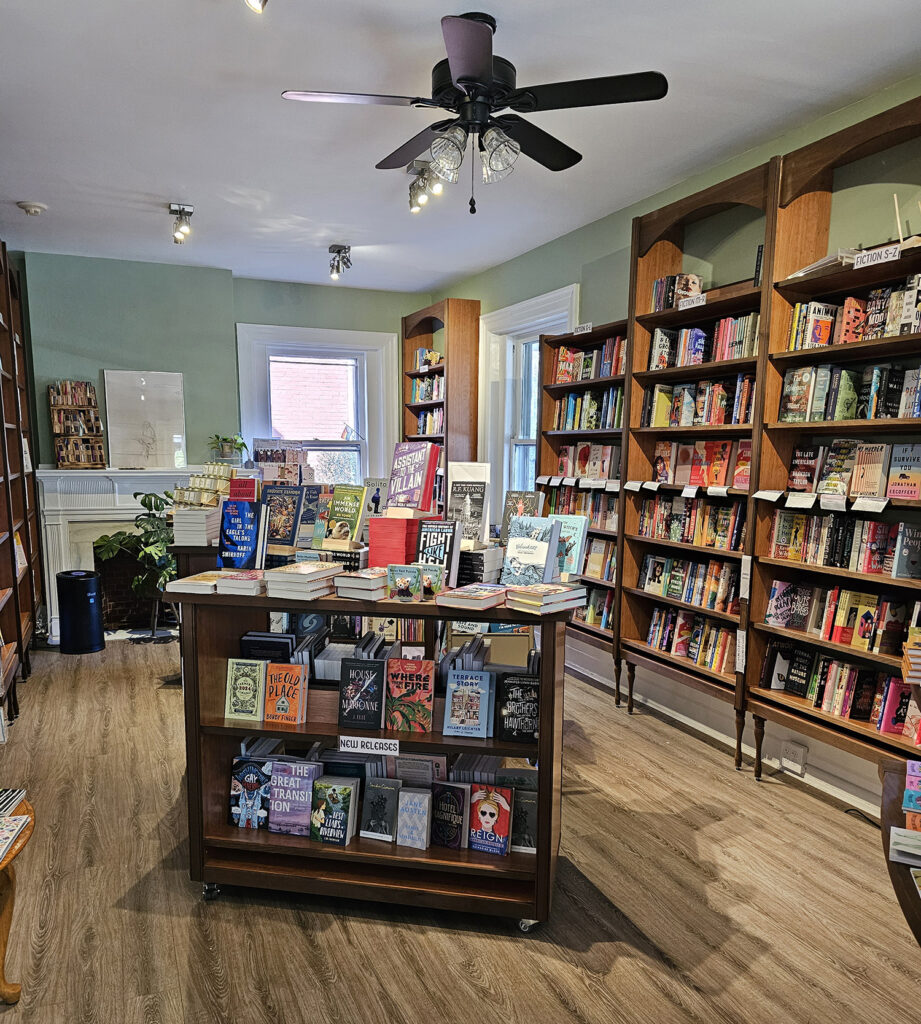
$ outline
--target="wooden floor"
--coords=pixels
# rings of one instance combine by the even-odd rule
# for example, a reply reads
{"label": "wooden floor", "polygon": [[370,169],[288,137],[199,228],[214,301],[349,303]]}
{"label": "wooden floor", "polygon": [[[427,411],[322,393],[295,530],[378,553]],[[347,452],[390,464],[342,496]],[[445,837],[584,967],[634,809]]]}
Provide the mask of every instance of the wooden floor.
{"label": "wooden floor", "polygon": [[6,975],[24,985],[20,1006],[0,1010],[0,1018],[53,1024],[173,1024],[332,1021],[388,1024],[493,1021],[533,1024],[647,1022],[866,1024],[911,1020],[921,982],[921,952],[911,939],[889,887],[877,830],[793,785],[774,779],[756,785],[749,769],[735,774],[728,755],[646,713],[629,718],[605,695],[572,681],[566,699],[564,834],[553,919],[536,932],[522,937],[511,923],[463,915],[235,891],[207,904],[187,875],[180,690],[159,678],[176,669],[177,647],[135,647],[123,642],[85,658],[37,654],[35,675],[20,689],[22,714],[0,754],[1,783],[25,786],[38,815],[35,834],[19,860],[19,887]]}

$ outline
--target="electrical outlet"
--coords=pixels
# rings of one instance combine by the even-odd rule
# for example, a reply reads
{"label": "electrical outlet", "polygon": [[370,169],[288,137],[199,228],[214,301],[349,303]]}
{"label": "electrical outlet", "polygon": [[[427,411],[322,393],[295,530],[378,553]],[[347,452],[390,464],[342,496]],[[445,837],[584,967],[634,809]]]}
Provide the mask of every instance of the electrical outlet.
{"label": "electrical outlet", "polygon": [[802,777],[805,773],[808,747],[798,743],[787,741],[782,744],[781,749],[780,765],[783,770],[792,772]]}

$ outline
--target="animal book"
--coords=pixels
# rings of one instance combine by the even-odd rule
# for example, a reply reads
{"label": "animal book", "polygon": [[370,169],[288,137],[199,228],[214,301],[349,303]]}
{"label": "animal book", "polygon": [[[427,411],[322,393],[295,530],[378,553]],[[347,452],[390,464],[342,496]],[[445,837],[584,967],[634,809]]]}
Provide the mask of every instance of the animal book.
{"label": "animal book", "polygon": [[385,677],[385,663],[381,661],[355,658],[342,658],[340,674],[338,721],[340,729],[378,729],[382,726]]}
{"label": "animal book", "polygon": [[269,664],[266,668],[266,683],[263,721],[291,724],[299,724],[306,720],[307,693],[308,683],[307,673],[308,667],[303,664]]}
{"label": "animal book", "polygon": [[495,727],[498,738],[504,741],[525,742],[537,742],[539,725],[539,688],[537,676],[524,675],[505,675],[498,680],[496,691],[496,714]]}
{"label": "animal book", "polygon": [[267,523],[265,535],[267,545],[274,546],[295,547],[303,509],[304,495],[302,487],[278,485],[267,485],[262,488],[262,500]]}
{"label": "animal book", "polygon": [[507,541],[509,523],[512,516],[540,516],[543,509],[544,497],[543,492],[531,491],[506,491],[505,502],[500,533],[501,542],[503,546]]}
{"label": "animal book", "polygon": [[430,842],[432,819],[432,792],[427,789],[403,787],[399,793],[396,844],[419,849],[428,849]]}
{"label": "animal book", "polygon": [[391,565],[387,566],[389,598],[407,602],[418,601],[421,597],[421,567],[414,565]]}
{"label": "animal book", "polygon": [[323,774],[324,765],[320,762],[281,758],[272,760],[271,767],[268,831],[309,837],[313,784],[314,780]]}
{"label": "animal book", "polygon": [[260,568],[257,563],[262,552],[261,533],[263,518],[263,507],[260,502],[238,501],[224,501],[222,512],[218,563],[218,567],[242,570]]}
{"label": "animal book", "polygon": [[556,520],[526,516],[522,517],[512,517],[509,527],[509,536],[500,581],[504,585],[524,586],[553,581],[556,574],[560,525]]}
{"label": "animal book", "polygon": [[498,786],[489,786],[473,783],[471,789],[469,848],[476,851],[505,856],[509,851],[514,790]]}
{"label": "animal book", "polygon": [[273,760],[238,756],[233,759],[231,774],[230,813],[230,824],[240,828],[255,829],[268,829],[270,786],[273,767]]}
{"label": "animal book", "polygon": [[397,507],[427,511],[431,509],[432,493],[440,450],[439,446],[428,442],[417,442],[398,442],[395,447],[389,484],[388,507]]}
{"label": "animal book", "polygon": [[357,814],[358,798],[358,779],[323,775],[316,779],[313,784],[310,839],[317,841],[343,846],[348,845],[354,833]]}
{"label": "animal book", "polygon": [[384,728],[392,730],[424,733],[432,731],[432,717],[434,702],[435,676],[435,662],[430,660],[388,659],[386,673],[386,696]]}
{"label": "animal book", "polygon": [[348,484],[335,484],[328,514],[327,542],[332,541],[337,545],[357,543],[360,539],[365,510],[366,487]]}
{"label": "animal book", "polygon": [[431,839],[432,845],[455,849],[467,848],[469,841],[469,826],[470,783],[434,782],[432,788],[432,816]]}
{"label": "animal book", "polygon": [[261,721],[263,717],[266,674],[266,662],[254,660],[228,658],[225,697],[225,717],[254,721]]}
{"label": "animal book", "polygon": [[415,562],[421,566],[440,566],[444,572],[443,585],[450,587],[456,586],[460,555],[462,523],[451,521],[424,520],[419,527]]}
{"label": "animal book", "polygon": [[400,779],[380,778],[368,778],[365,784],[360,832],[361,837],[393,842],[396,836],[399,793],[403,783]]}
{"label": "animal book", "polygon": [[477,670],[454,669],[450,671],[446,690],[443,734],[462,736],[487,738],[491,716],[491,673]]}

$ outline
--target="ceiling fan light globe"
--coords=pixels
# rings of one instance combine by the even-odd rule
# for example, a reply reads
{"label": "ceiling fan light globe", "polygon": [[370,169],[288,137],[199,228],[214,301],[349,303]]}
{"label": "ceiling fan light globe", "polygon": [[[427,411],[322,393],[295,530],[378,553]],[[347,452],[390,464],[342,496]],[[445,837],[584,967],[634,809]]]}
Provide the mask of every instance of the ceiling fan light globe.
{"label": "ceiling fan light globe", "polygon": [[431,145],[432,161],[431,167],[440,177],[444,177],[443,171],[457,170],[462,164],[467,142],[467,131],[458,125],[456,125],[437,135]]}
{"label": "ceiling fan light globe", "polygon": [[490,127],[483,135],[483,145],[490,170],[496,173],[511,170],[520,153],[521,146],[500,129],[495,127]]}
{"label": "ceiling fan light globe", "polygon": [[190,224],[188,220],[184,220],[180,225],[179,230],[184,236],[188,236],[191,232],[191,228]]}
{"label": "ceiling fan light globe", "polygon": [[245,0],[246,5],[253,11],[259,14],[263,13],[266,6],[267,6],[268,0]]}
{"label": "ceiling fan light globe", "polygon": [[493,184],[506,178],[513,172],[513,167],[508,167],[501,170],[493,170],[490,166],[486,152],[481,152],[482,174],[482,180],[483,184]]}
{"label": "ceiling fan light globe", "polygon": [[451,168],[444,168],[433,163],[430,167],[431,172],[444,182],[450,184],[456,184],[459,179],[459,167]]}

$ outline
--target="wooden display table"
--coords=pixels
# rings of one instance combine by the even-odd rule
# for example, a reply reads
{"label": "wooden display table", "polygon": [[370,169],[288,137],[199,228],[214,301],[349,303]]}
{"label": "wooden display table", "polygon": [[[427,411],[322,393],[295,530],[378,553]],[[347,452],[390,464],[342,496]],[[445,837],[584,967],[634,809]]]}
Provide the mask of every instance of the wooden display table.
{"label": "wooden display table", "polygon": [[[191,879],[204,883],[203,895],[212,895],[219,883],[517,917],[522,931],[549,917],[560,835],[563,702],[564,633],[569,611],[538,617],[501,608],[477,612],[439,608],[429,603],[369,602],[332,598],[306,602],[269,598],[176,593],[174,597],[183,609],[181,627],[185,701]],[[231,766],[243,736],[255,735],[297,740],[301,746],[320,739],[337,748],[337,692],[311,679],[307,723],[294,726],[234,721],[224,717],[227,658],[239,655],[239,638],[249,630],[267,630],[270,611],[327,613],[424,619],[429,653],[437,619],[532,624],[539,630],[541,652],[539,742],[531,743],[380,730],[361,730],[362,735],[399,740],[401,750],[434,753],[475,753],[539,760],[537,853],[501,856],[437,847],[421,850],[357,837],[344,848],[289,835],[240,829],[228,823]],[[444,698],[436,695],[433,723],[437,729],[442,721]]]}
{"label": "wooden display table", "polygon": [[27,815],[30,820],[19,834],[13,845],[0,863],[0,999],[7,1004],[17,1003],[21,995],[21,985],[7,981],[5,974],[5,960],[14,907],[15,893],[15,875],[13,862],[32,836],[35,820],[34,811],[29,801],[23,800],[12,813],[17,816]]}
{"label": "wooden display table", "polygon": [[879,765],[879,774],[882,784],[880,816],[882,846],[892,886],[907,923],[917,941],[921,945],[921,898],[911,877],[909,865],[889,860],[890,826],[905,827],[905,813],[902,809],[903,794],[905,790],[906,761],[894,759],[882,759]]}

